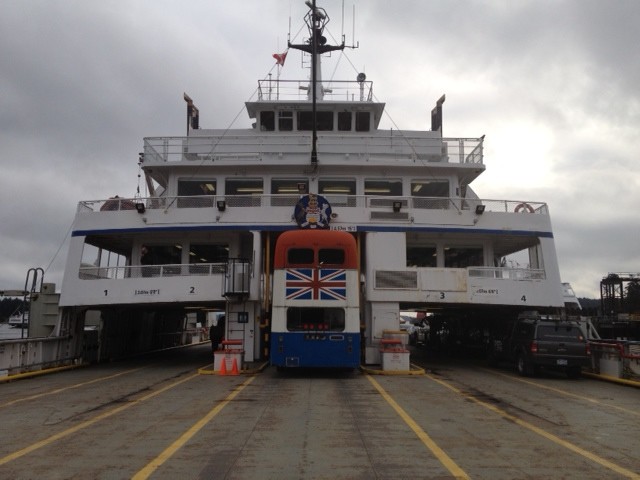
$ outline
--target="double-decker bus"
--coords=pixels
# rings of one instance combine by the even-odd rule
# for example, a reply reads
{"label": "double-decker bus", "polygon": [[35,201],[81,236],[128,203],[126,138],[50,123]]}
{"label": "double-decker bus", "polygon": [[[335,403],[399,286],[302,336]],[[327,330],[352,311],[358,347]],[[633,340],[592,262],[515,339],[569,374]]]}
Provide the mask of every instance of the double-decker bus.
{"label": "double-decker bus", "polygon": [[360,327],[358,277],[358,257],[355,239],[350,233],[325,230],[310,229],[284,232],[277,240],[274,258],[273,293],[270,354],[271,364],[280,367],[314,367],[357,368],[360,362]]}

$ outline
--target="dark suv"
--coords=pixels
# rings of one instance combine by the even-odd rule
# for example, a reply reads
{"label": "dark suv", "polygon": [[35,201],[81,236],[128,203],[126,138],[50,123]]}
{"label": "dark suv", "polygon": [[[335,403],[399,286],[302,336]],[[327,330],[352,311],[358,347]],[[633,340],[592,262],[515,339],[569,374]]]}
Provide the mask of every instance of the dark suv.
{"label": "dark suv", "polygon": [[527,312],[519,316],[506,340],[492,342],[490,353],[490,360],[496,361],[501,359],[515,361],[519,374],[525,376],[533,375],[541,368],[562,370],[570,377],[575,378],[580,376],[582,367],[590,365],[590,349],[584,330],[578,322],[558,319],[540,315],[535,312]]}

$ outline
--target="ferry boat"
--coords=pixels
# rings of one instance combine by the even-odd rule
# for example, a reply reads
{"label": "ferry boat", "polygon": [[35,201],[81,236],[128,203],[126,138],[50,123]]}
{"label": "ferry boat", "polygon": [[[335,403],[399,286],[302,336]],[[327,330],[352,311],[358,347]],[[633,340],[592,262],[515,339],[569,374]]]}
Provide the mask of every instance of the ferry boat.
{"label": "ferry boat", "polygon": [[[289,50],[300,50],[312,60],[310,80],[288,80],[269,77],[258,82],[257,97],[245,102],[252,128],[200,128],[198,109],[186,94],[188,129],[185,136],[147,137],[138,161],[148,192],[130,197],[79,201],[60,296],[62,316],[55,335],[80,331],[88,315],[100,318],[102,359],[127,351],[160,348],[185,342],[185,331],[194,326],[207,328],[213,315],[226,314],[226,337],[242,345],[245,362],[268,358],[279,366],[315,365],[301,360],[300,351],[313,344],[314,356],[322,355],[321,342],[349,342],[362,363],[381,363],[381,342],[387,331],[399,330],[401,311],[428,312],[432,341],[480,344],[497,319],[514,318],[523,310],[558,311],[564,302],[549,208],[542,200],[481,198],[472,188],[473,181],[485,171],[484,137],[446,137],[442,127],[444,95],[434,103],[429,131],[378,128],[386,105],[374,96],[373,83],[357,71],[351,80],[324,82],[321,73],[321,57],[343,50],[346,44],[328,45],[324,30],[330,16],[313,1],[305,17],[309,36],[299,44],[288,42]],[[355,241],[341,254],[330,253],[327,265],[321,258],[334,240],[314,241],[312,233],[326,230],[341,232]],[[309,231],[302,239],[297,254],[278,241],[289,231]],[[284,335],[296,332],[298,338],[288,347]],[[284,63],[284,55],[273,55],[277,62]]]}

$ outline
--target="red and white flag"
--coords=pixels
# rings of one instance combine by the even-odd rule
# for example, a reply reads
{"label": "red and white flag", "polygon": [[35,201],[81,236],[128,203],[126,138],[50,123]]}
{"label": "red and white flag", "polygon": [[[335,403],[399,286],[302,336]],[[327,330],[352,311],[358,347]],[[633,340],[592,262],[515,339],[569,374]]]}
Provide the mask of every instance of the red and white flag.
{"label": "red and white flag", "polygon": [[286,60],[287,52],[285,51],[284,53],[280,54],[276,53],[271,56],[276,59],[276,63],[279,65],[284,66],[285,60]]}

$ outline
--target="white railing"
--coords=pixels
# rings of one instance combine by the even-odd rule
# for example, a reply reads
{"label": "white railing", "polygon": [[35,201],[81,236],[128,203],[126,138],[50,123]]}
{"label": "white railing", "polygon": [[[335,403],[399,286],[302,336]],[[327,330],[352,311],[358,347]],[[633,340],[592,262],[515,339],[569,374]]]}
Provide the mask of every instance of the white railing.
{"label": "white railing", "polygon": [[[309,80],[281,80],[271,78],[258,81],[258,99],[262,101],[267,100],[306,100],[308,97]],[[323,96],[325,100],[342,101],[372,101],[373,95],[373,86],[371,81],[358,82],[354,81],[335,81],[329,81],[317,82],[317,89],[323,88]]]}
{"label": "white railing", "polygon": [[[427,210],[445,210],[449,209],[478,212],[477,207],[484,206],[483,212],[549,215],[547,203],[530,201],[510,200],[465,199],[458,197],[407,197],[389,196],[325,194],[325,197],[333,207],[351,207],[390,210],[398,201],[403,212],[408,209]],[[207,195],[203,196],[155,197],[131,199],[121,198],[114,198],[103,200],[80,201],[77,210],[78,214],[95,212],[138,211],[142,213],[148,210],[163,210],[187,208],[208,208],[247,207],[251,208],[262,207],[294,207],[301,196],[297,195]],[[224,201],[224,207],[219,203]]]}
{"label": "white railing", "polygon": [[96,267],[81,267],[79,270],[79,278],[88,280],[101,279],[118,279],[131,278],[154,277],[198,276],[203,276],[224,275],[227,267],[227,263],[213,263],[209,264],[178,264],[156,265],[130,266]]}
{"label": "white railing", "polygon": [[499,267],[468,267],[468,276],[474,278],[486,278],[491,279],[514,280],[519,281],[526,280],[543,280],[547,278],[544,269],[509,268]]}
{"label": "white railing", "polygon": [[[180,137],[148,137],[144,139],[144,164],[175,162],[196,162],[201,163],[227,161],[251,163],[271,161],[282,164],[283,156],[306,160],[311,151],[311,131],[297,131],[295,132],[269,132]],[[483,164],[483,138],[435,138],[410,132],[393,130],[384,135],[364,133],[356,137],[336,132],[318,134],[318,152],[327,163],[345,163],[345,155],[349,155],[346,161],[354,161],[360,157],[415,161],[442,162],[466,164]]]}

